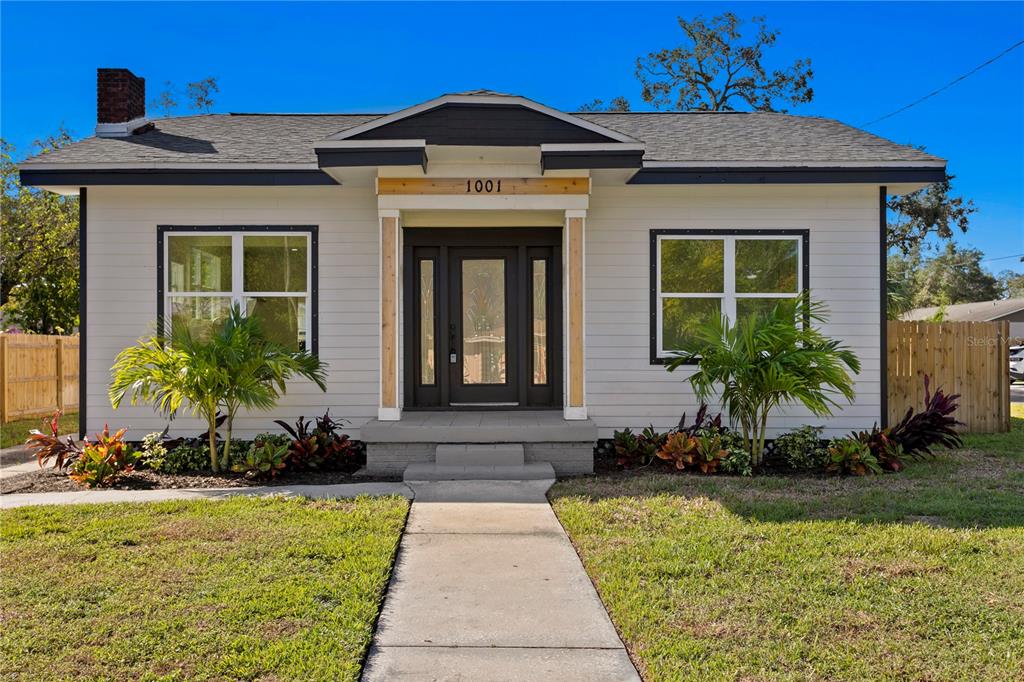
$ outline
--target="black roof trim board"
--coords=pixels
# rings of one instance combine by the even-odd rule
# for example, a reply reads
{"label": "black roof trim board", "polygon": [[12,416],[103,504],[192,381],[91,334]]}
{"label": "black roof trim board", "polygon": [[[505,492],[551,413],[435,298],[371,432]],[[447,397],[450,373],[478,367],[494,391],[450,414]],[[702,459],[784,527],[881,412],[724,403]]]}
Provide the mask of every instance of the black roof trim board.
{"label": "black roof trim board", "polygon": [[541,160],[542,171],[553,170],[642,168],[643,149],[627,150],[610,150],[560,151],[542,151]]}
{"label": "black roof trim board", "polygon": [[421,146],[405,147],[383,146],[379,147],[362,147],[344,148],[336,147],[315,149],[320,168],[379,166],[420,166],[426,169],[427,158],[425,147]]}
{"label": "black roof trim board", "polygon": [[175,186],[311,186],[340,184],[324,171],[312,169],[292,170],[267,170],[245,169],[220,170],[178,169],[130,169],[34,170],[20,170],[20,183],[29,186],[85,186],[118,185],[133,186],[152,185]]}
{"label": "black roof trim board", "polygon": [[885,184],[942,182],[946,177],[945,167],[795,167],[707,167],[645,168],[638,172],[629,180],[628,184],[664,185],[673,184],[745,184],[858,183]]}

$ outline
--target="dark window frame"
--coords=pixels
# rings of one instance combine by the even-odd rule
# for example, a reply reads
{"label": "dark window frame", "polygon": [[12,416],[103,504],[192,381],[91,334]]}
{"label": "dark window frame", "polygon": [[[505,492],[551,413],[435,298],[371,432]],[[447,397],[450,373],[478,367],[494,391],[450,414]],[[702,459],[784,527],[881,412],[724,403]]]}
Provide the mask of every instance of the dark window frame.
{"label": "dark window frame", "polygon": [[318,261],[318,225],[157,225],[157,311],[158,329],[164,329],[165,305],[165,258],[164,247],[167,233],[207,232],[244,233],[287,232],[304,233],[309,234],[310,262],[310,306],[309,351],[314,355],[319,355],[319,305],[318,296],[319,284]]}
{"label": "dark window frame", "polygon": [[[660,304],[658,292],[658,238],[662,236],[711,237],[776,236],[800,237],[801,241],[801,251],[802,259],[800,292],[804,295],[810,290],[810,229],[713,229],[689,228],[687,229],[650,229],[649,234],[649,349],[651,365],[665,365],[674,358],[660,357],[658,353],[658,308]],[[696,365],[696,362],[687,362],[688,365]]]}

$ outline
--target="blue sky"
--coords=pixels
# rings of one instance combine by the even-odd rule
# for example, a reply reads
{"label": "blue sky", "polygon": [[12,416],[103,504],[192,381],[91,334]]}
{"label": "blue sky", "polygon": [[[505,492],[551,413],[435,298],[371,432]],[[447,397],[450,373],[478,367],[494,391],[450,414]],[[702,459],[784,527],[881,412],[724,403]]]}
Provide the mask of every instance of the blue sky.
{"label": "blue sky", "polygon": [[[593,98],[625,95],[642,110],[634,68],[636,56],[678,43],[677,15],[714,14],[729,9],[744,17],[763,13],[782,36],[766,60],[769,67],[808,55],[813,60],[815,99],[792,113],[829,116],[857,126],[888,113],[964,73],[1024,37],[1024,3],[455,3],[451,4],[219,3],[0,3],[0,107],[2,135],[24,154],[31,141],[67,126],[77,137],[91,134],[95,121],[95,67],[123,66],[146,78],[150,95],[167,79],[179,84],[215,75],[221,86],[216,112],[386,112],[451,91],[485,88],[525,95],[554,107],[571,110]],[[918,144],[949,160],[957,189],[981,208],[961,242],[983,249],[990,259],[1024,253],[1024,46],[951,89],[868,130],[899,142]],[[1024,269],[1015,258],[985,262],[989,270]]]}

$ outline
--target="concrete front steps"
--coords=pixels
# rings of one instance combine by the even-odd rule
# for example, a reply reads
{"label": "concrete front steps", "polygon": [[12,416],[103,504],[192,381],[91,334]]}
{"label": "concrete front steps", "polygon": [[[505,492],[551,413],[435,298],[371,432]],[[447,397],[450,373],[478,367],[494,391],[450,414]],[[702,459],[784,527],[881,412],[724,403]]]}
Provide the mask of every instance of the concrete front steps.
{"label": "concrete front steps", "polygon": [[412,463],[405,468],[402,479],[406,482],[417,482],[459,480],[540,480],[556,478],[554,469],[549,462],[536,462],[526,463],[523,444],[501,443],[441,443],[436,446],[435,461],[431,463]]}

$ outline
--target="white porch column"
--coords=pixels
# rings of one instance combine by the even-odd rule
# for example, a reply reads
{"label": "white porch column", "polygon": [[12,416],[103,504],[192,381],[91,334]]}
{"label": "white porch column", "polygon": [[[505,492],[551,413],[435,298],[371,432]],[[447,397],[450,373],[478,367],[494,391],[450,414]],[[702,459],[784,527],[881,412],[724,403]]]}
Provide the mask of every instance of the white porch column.
{"label": "white porch column", "polygon": [[587,411],[585,397],[585,225],[586,210],[566,210],[565,266],[566,354],[566,380],[564,414],[566,420],[587,420]]}
{"label": "white porch column", "polygon": [[379,303],[380,317],[380,396],[378,419],[382,421],[398,421],[401,417],[401,403],[399,393],[399,313],[400,243],[399,211],[394,209],[379,209],[380,237],[380,299]]}

